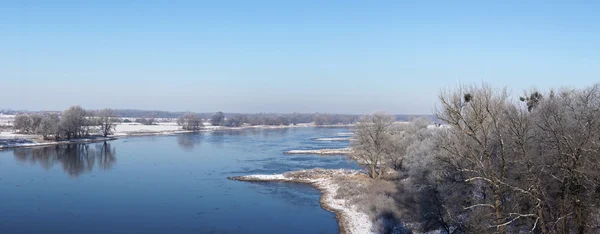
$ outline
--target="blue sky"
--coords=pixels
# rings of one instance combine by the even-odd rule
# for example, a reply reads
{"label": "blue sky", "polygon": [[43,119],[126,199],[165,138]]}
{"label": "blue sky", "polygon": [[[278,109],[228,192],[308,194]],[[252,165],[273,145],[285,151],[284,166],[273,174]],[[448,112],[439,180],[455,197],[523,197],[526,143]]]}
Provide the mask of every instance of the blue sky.
{"label": "blue sky", "polygon": [[600,81],[600,1],[340,1],[130,1],[4,1],[0,10],[0,108],[43,110],[60,110],[76,104],[92,109],[104,107],[209,112],[220,110],[228,112],[311,112],[366,113],[381,111],[402,114],[432,114],[439,89],[456,87],[458,83],[489,83],[497,87],[507,86],[515,96],[532,87],[543,89],[562,86],[583,87]]}

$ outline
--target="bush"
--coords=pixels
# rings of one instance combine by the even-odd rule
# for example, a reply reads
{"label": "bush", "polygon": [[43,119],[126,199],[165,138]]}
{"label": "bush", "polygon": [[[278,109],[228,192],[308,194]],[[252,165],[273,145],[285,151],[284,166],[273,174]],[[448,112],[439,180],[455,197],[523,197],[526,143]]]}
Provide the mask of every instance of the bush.
{"label": "bush", "polygon": [[153,117],[149,117],[151,118],[139,118],[135,120],[135,122],[145,125],[153,125],[155,121]]}

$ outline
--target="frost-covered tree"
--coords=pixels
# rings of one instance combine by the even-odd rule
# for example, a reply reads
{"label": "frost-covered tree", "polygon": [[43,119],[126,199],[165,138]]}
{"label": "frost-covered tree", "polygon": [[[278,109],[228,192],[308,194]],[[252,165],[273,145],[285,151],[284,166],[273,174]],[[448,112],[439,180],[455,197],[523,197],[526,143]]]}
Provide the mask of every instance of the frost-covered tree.
{"label": "frost-covered tree", "polygon": [[66,110],[65,110],[61,116],[59,125],[61,130],[65,135],[68,140],[73,138],[82,137],[85,132],[84,126],[85,127],[87,123],[87,118],[86,120],[87,113],[84,109],[79,106],[73,106]]}
{"label": "frost-covered tree", "polygon": [[476,220],[482,227],[477,232],[487,231],[486,226],[499,233],[506,233],[506,225],[502,225],[509,219],[509,213],[521,214],[517,212],[507,212],[505,201],[509,200],[507,190],[504,185],[508,183],[511,154],[508,153],[507,146],[508,137],[501,129],[505,125],[507,100],[508,96],[506,90],[498,91],[486,85],[481,86],[469,86],[441,94],[439,99],[441,103],[441,107],[437,113],[437,117],[451,126],[448,137],[441,144],[449,158],[466,176],[466,181],[472,184],[473,193],[482,193],[476,196],[465,206],[465,210],[472,211],[471,215],[475,215],[479,217],[493,217],[486,220]]}
{"label": "frost-covered tree", "polygon": [[115,118],[113,111],[110,109],[102,109],[97,115],[97,123],[100,127],[100,131],[104,137],[106,137],[111,134],[113,133],[119,120],[116,116]]}
{"label": "frost-covered tree", "polygon": [[386,162],[389,166],[391,168],[395,170],[399,170],[403,168],[403,164],[408,152],[409,147],[414,143],[420,141],[424,140],[425,137],[424,134],[427,134],[427,127],[431,121],[428,119],[423,117],[412,119],[409,123],[403,124],[397,124],[392,127],[390,131],[391,137],[391,142],[389,147],[387,147],[388,151],[386,154]]}
{"label": "frost-covered tree", "polygon": [[232,127],[239,127],[243,125],[246,121],[247,117],[244,115],[236,115],[229,118],[225,121],[225,126]]}
{"label": "frost-covered tree", "polygon": [[375,115],[363,116],[357,124],[354,132],[355,132],[356,141],[352,143],[353,152],[351,155],[358,163],[366,167],[371,178],[379,178],[381,174],[383,163],[390,152],[390,148],[393,145],[392,140],[391,128],[394,122],[394,118],[388,114],[380,113],[376,113]]}
{"label": "frost-covered tree", "polygon": [[54,135],[55,140],[58,140],[60,136],[59,126],[59,122],[60,120],[58,115],[56,114],[47,114],[43,116],[39,126],[36,131],[39,134],[45,139],[48,139],[50,135]]}
{"label": "frost-covered tree", "polygon": [[42,121],[43,115],[39,114],[30,114],[29,117],[31,121],[31,125],[30,130],[32,132],[36,132],[36,131],[40,125],[41,121]]}
{"label": "frost-covered tree", "polygon": [[30,117],[28,115],[24,114],[17,114],[13,122],[13,128],[17,131],[24,133],[28,133],[33,130],[32,127],[32,121]]}
{"label": "frost-covered tree", "polygon": [[203,127],[202,120],[203,119],[199,118],[196,114],[190,113],[180,116],[177,120],[177,124],[186,130],[199,130]]}
{"label": "frost-covered tree", "polygon": [[223,113],[224,112],[218,111],[220,112],[217,112],[212,116],[210,121],[211,125],[216,126],[223,126],[225,122],[225,117]]}
{"label": "frost-covered tree", "polygon": [[440,95],[441,108],[438,112],[438,117],[451,127],[443,130],[444,134],[437,142],[443,150],[440,160],[446,164],[445,175],[453,175],[454,181],[449,180],[443,181],[442,185],[466,183],[462,190],[467,194],[447,190],[440,194],[455,194],[446,198],[445,207],[455,204],[462,204],[462,209],[446,210],[455,218],[464,218],[463,226],[468,232],[487,233],[512,233],[524,231],[538,233],[594,233],[600,230],[600,213],[597,208],[600,204],[600,174],[597,169],[600,165],[600,84],[584,89],[564,89],[556,93],[552,91],[548,94],[534,93],[522,103],[510,100],[506,92],[493,89],[484,85],[463,87]]}

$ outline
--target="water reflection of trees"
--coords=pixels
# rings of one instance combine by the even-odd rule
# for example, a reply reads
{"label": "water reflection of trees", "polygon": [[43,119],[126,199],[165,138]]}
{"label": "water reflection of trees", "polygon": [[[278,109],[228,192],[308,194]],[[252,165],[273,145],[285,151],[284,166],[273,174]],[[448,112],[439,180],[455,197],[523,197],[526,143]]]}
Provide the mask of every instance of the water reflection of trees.
{"label": "water reflection of trees", "polygon": [[177,135],[177,142],[180,147],[185,150],[191,151],[195,146],[200,145],[204,137],[203,133],[191,133],[189,134],[183,134]]}
{"label": "water reflection of trees", "polygon": [[199,133],[179,134],[177,136],[177,143],[183,150],[190,151],[199,145],[204,141],[208,143],[217,147],[222,147],[226,144],[235,141],[236,137],[259,136],[266,138],[280,138],[287,135],[290,130],[286,128],[276,129],[261,129],[257,128],[255,129],[233,130],[228,130],[216,131],[208,133],[204,133],[200,132]]}
{"label": "water reflection of trees", "polygon": [[29,148],[19,148],[14,150],[14,155],[17,160],[37,164],[46,169],[52,168],[56,164],[60,164],[64,172],[71,176],[76,177],[84,173],[92,171],[95,167],[104,170],[111,170],[116,162],[116,149],[109,143],[105,142],[96,144],[74,144],[58,145],[49,147]]}

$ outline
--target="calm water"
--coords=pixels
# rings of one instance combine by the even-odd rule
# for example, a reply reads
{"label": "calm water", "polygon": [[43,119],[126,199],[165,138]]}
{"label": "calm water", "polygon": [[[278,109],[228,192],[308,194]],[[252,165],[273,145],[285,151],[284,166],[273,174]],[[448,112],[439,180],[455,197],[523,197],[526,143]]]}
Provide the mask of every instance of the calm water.
{"label": "calm water", "polygon": [[349,130],[338,128],[304,128],[300,129],[252,130],[168,136],[127,138],[109,142],[84,145],[66,145],[40,148],[5,150],[0,152],[0,233],[335,233],[339,232],[334,215],[322,209],[319,204],[319,191],[307,185],[279,183],[249,183],[227,180],[226,177],[249,174],[269,174],[316,167],[331,168],[356,168],[355,164],[341,156],[291,155],[281,154],[285,150],[346,147],[349,142],[320,142],[313,139],[319,137],[330,137]]}

